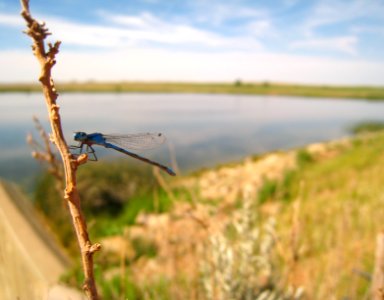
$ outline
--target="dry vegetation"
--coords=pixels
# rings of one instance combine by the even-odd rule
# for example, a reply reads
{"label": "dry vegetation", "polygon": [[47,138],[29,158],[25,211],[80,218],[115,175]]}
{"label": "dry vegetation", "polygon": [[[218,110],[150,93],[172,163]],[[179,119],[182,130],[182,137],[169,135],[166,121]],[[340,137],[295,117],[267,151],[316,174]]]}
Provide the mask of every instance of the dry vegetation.
{"label": "dry vegetation", "polygon": [[103,239],[106,251],[103,267],[110,268],[102,280],[110,285],[103,290],[109,299],[120,299],[125,296],[136,299],[369,299],[374,259],[376,235],[382,230],[381,219],[384,196],[382,185],[384,170],[384,134],[379,132],[333,143],[311,145],[301,150],[269,154],[259,158],[249,158],[236,165],[223,167],[171,182],[167,189],[176,200],[170,210],[161,214],[145,212],[139,213],[133,226],[123,226],[123,234],[112,235]]}
{"label": "dry vegetation", "polygon": [[[262,82],[250,82],[244,83],[240,81],[232,83],[218,83],[158,82],[76,82],[58,83],[59,90],[63,92],[85,92],[96,93],[110,92],[114,93],[131,92],[162,93],[201,93],[224,94],[272,95],[300,96],[307,97],[346,98],[351,98],[377,100],[384,100],[384,88],[371,86],[330,86],[290,84]],[[0,84],[0,92],[35,92],[40,91],[39,87],[33,84]]]}

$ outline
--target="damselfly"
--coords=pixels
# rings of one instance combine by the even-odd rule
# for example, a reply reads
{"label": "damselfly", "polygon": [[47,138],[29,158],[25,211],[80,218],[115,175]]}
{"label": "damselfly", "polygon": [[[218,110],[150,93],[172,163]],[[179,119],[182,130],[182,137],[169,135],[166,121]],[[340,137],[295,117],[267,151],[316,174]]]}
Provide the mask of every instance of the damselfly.
{"label": "damselfly", "polygon": [[151,149],[161,144],[165,141],[165,136],[160,133],[140,133],[136,134],[114,135],[95,133],[88,134],[84,132],[74,132],[74,140],[79,142],[79,144],[75,146],[70,146],[70,149],[74,150],[78,150],[78,154],[87,153],[91,160],[97,160],[96,154],[92,146],[97,145],[113,149],[135,158],[158,167],[165,171],[172,176],[176,175],[173,170],[161,164],[124,149],[126,148],[136,150],[147,149]]}

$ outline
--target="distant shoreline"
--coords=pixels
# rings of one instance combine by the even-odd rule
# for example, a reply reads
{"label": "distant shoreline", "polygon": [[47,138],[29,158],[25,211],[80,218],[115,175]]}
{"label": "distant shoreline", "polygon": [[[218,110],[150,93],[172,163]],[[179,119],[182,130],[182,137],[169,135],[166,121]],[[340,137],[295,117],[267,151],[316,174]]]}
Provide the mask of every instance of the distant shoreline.
{"label": "distant shoreline", "polygon": [[[321,85],[288,84],[264,82],[258,83],[253,83],[238,81],[231,83],[195,83],[169,82],[98,82],[75,82],[57,83],[57,91],[66,93],[75,92],[100,93],[132,93],[136,92],[143,93],[195,93],[218,94],[266,95],[314,97],[335,98],[351,98],[373,100],[384,100],[384,87],[364,86],[343,86]],[[0,93],[11,92],[23,92],[28,93],[41,91],[40,85],[32,83],[0,83]]]}

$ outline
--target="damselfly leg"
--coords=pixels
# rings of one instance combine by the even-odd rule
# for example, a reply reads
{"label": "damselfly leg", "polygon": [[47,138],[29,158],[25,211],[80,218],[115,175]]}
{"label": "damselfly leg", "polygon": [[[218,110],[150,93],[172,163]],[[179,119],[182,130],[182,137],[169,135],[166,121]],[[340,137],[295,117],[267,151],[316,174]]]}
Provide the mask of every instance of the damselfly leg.
{"label": "damselfly leg", "polygon": [[87,154],[90,161],[98,161],[95,151],[92,146],[82,143],[77,144],[79,145],[73,145],[69,146],[69,149],[71,150],[72,156],[73,154],[76,158],[77,157],[82,154]]}
{"label": "damselfly leg", "polygon": [[86,145],[85,153],[88,155],[88,159],[91,161],[98,161],[97,157],[95,153],[95,151],[92,146],[88,145]]}

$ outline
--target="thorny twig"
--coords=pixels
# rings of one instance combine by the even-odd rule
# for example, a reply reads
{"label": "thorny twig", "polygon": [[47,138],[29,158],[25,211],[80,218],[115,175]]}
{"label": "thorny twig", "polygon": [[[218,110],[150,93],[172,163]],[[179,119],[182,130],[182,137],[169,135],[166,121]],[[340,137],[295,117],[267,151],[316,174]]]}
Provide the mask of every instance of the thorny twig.
{"label": "thorny twig", "polygon": [[80,200],[76,184],[76,171],[79,166],[87,161],[87,155],[80,155],[77,159],[73,159],[63,135],[59,110],[59,106],[55,103],[58,96],[51,74],[51,70],[56,62],[55,57],[59,50],[60,42],[56,41],[53,45],[49,42],[47,52],[44,40],[50,34],[44,23],[38,23],[31,15],[29,9],[29,0],[21,0],[22,10],[21,14],[27,23],[27,30],[24,32],[31,37],[33,41],[32,50],[40,64],[41,72],[39,79],[42,85],[43,92],[49,114],[49,118],[52,131],[52,141],[57,147],[59,151],[64,165],[65,183],[64,197],[67,201],[72,218],[81,253],[85,282],[83,287],[88,298],[93,300],[99,299],[94,278],[93,261],[93,254],[101,248],[100,244],[91,244],[88,234],[85,219],[80,206]]}

